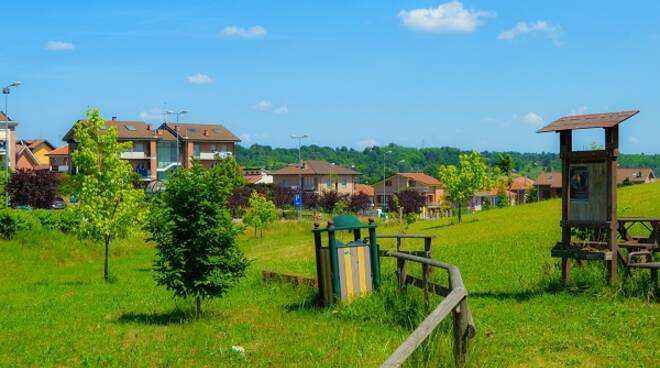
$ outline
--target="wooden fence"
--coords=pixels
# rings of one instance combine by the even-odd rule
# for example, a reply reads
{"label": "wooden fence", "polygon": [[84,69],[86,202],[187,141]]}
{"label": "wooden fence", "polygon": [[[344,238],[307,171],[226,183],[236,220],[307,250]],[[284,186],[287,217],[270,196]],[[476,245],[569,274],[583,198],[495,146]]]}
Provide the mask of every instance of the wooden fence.
{"label": "wooden fence", "polygon": [[[456,266],[435,260],[430,258],[422,257],[406,252],[392,250],[381,252],[381,256],[397,258],[397,270],[400,288],[404,289],[409,284],[423,288],[425,293],[430,291],[445,297],[442,301],[396,350],[380,367],[400,367],[405,361],[442,321],[447,316],[451,313],[453,318],[454,354],[456,365],[460,367],[464,366],[467,357],[468,339],[474,337],[476,333],[474,322],[469,307],[467,297],[468,293],[464,286],[460,271]],[[449,289],[429,282],[430,267],[445,269],[449,275]],[[406,274],[406,261],[418,263],[422,266],[422,271],[423,278],[420,280]]]}

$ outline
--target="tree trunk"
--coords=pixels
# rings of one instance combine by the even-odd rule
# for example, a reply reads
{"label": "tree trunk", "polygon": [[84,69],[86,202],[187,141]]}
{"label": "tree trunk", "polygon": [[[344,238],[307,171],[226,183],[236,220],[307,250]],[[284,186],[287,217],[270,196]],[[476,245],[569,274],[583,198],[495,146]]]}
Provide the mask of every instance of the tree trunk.
{"label": "tree trunk", "polygon": [[458,219],[459,225],[462,221],[462,216],[461,212],[462,206],[460,202],[458,204]]}
{"label": "tree trunk", "polygon": [[199,296],[196,296],[195,300],[196,308],[196,318],[199,318],[201,315],[201,300]]}
{"label": "tree trunk", "polygon": [[104,280],[108,282],[109,276],[108,263],[109,253],[109,249],[110,237],[106,235],[105,240],[105,248],[104,267]]}

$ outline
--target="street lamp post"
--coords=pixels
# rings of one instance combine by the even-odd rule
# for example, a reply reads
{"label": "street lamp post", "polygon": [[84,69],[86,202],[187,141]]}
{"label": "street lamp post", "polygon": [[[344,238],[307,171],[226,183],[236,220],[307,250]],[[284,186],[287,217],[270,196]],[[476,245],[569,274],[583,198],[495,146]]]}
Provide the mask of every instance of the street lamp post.
{"label": "street lamp post", "polygon": [[177,155],[177,164],[181,166],[180,157],[179,136],[178,131],[179,119],[180,115],[186,114],[190,111],[186,110],[182,110],[177,112],[168,110],[164,113],[167,115],[176,115],[176,122],[175,131],[176,137],[177,151],[176,149]]}
{"label": "street lamp post", "polygon": [[399,160],[397,164],[397,193],[400,192],[400,165],[403,163],[405,163],[405,160]]}
{"label": "street lamp post", "polygon": [[20,81],[16,81],[2,89],[2,93],[4,94],[5,98],[5,112],[4,110],[5,118],[5,174],[4,178],[5,196],[5,207],[9,207],[9,200],[7,188],[9,167],[10,144],[9,133],[8,100],[8,96],[10,93],[10,89],[14,87],[18,87],[22,83]]}
{"label": "street lamp post", "polygon": [[384,151],[383,156],[383,187],[382,206],[383,212],[387,212],[385,211],[386,205],[386,180],[385,174],[386,176],[386,154],[390,154],[393,152],[390,150],[386,151]]}
{"label": "street lamp post", "polygon": [[[290,139],[298,140],[298,170],[299,174],[298,189],[298,193],[301,197],[302,201],[302,185],[303,187],[302,178],[302,167],[303,165],[301,155],[301,146],[302,140],[310,137],[306,134],[301,135],[290,135]],[[300,221],[302,214],[302,208],[298,208],[298,218]]]}

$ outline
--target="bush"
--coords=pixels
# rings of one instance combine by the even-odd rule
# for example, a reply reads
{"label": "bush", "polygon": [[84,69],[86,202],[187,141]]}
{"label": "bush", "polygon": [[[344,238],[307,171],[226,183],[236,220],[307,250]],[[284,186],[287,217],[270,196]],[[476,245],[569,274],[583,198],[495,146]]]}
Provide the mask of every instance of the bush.
{"label": "bush", "polygon": [[36,210],[32,211],[32,215],[36,218],[43,227],[52,230],[56,230],[65,233],[70,233],[77,229],[80,223],[80,217],[78,216],[78,212],[73,209],[68,209],[64,210]]}
{"label": "bush", "polygon": [[354,194],[350,197],[349,203],[349,207],[350,211],[354,213],[358,213],[362,211],[368,211],[371,206],[371,197],[368,195],[361,192],[360,193]]}
{"label": "bush", "polygon": [[346,205],[348,196],[340,194],[335,191],[327,191],[322,194],[320,198],[319,203],[320,207],[325,211],[329,213],[333,213],[336,207],[338,202],[344,202],[344,205]]}
{"label": "bush", "polygon": [[28,228],[30,222],[27,215],[21,211],[8,208],[0,210],[0,237],[8,240],[13,238],[18,231]]}
{"label": "bush", "polygon": [[404,190],[395,195],[398,200],[398,204],[402,209],[403,214],[419,213],[425,204],[425,195],[416,191],[408,190]]}
{"label": "bush", "polygon": [[30,170],[20,169],[13,173],[10,178],[7,186],[7,190],[9,194],[12,206],[23,205],[29,205],[35,208],[49,208],[55,198],[56,193],[57,181],[53,173],[46,170]]}

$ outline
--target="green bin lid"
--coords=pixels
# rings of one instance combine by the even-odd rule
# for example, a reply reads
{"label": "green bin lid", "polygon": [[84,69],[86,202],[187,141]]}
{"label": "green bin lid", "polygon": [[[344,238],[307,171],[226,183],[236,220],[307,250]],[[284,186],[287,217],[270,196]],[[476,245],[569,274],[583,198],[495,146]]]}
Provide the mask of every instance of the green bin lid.
{"label": "green bin lid", "polygon": [[365,227],[365,224],[361,223],[357,217],[353,215],[339,215],[335,217],[334,216],[333,220],[335,228],[340,229],[347,229],[360,228]]}

